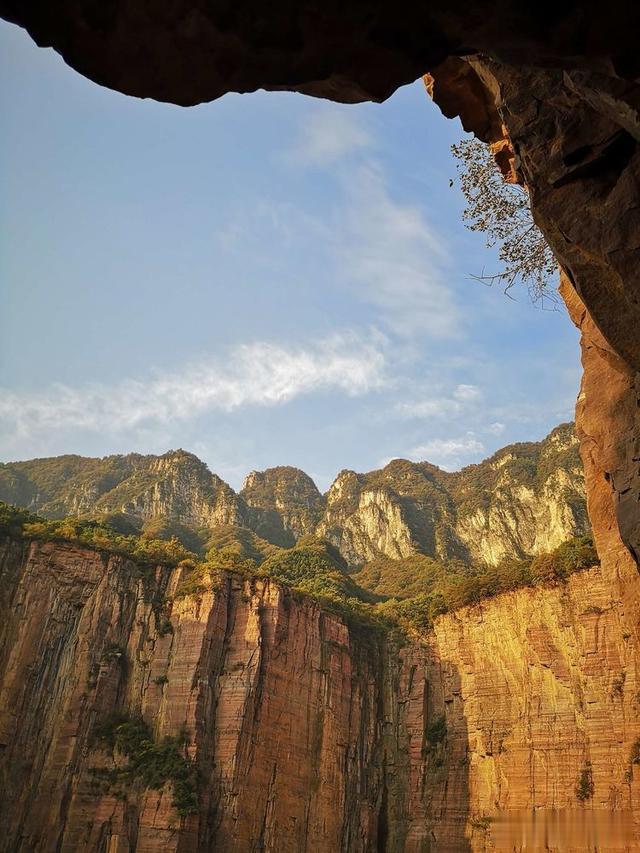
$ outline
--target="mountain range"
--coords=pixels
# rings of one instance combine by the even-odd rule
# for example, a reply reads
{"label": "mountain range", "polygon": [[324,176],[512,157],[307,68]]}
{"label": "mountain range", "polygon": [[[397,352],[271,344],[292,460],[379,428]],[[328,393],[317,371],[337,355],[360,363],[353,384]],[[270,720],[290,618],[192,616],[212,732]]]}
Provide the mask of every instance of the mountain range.
{"label": "mountain range", "polygon": [[53,519],[69,516],[101,518],[122,531],[164,538],[175,536],[198,554],[225,541],[243,541],[243,550],[268,553],[269,546],[291,547],[305,537],[323,538],[336,547],[352,570],[378,558],[403,559],[419,553],[442,561],[451,560],[495,566],[508,557],[520,558],[550,551],[568,539],[588,532],[583,473],[573,424],[561,424],[541,441],[508,445],[484,461],[450,473],[430,463],[395,459],[380,469],[364,473],[341,470],[326,494],[321,494],[312,479],[297,467],[281,466],[249,473],[238,493],[194,455],[180,449],[160,455],[127,454],[93,458],[71,455],[0,464],[0,499]]}

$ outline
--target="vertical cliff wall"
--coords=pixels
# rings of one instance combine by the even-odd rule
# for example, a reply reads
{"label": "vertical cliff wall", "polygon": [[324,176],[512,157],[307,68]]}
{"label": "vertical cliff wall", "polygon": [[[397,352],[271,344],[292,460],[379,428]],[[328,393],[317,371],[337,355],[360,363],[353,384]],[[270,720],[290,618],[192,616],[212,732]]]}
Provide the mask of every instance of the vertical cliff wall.
{"label": "vertical cliff wall", "polygon": [[[572,576],[564,587],[518,591],[437,620],[432,652],[439,677],[436,682],[449,719],[446,773],[433,781],[432,814],[438,834],[452,835],[460,815],[449,791],[454,779],[459,789],[466,784],[469,825],[474,850],[500,849],[500,819],[515,813],[525,816],[537,810],[539,823],[554,809],[574,814],[576,824],[598,815],[603,818],[619,813],[628,830],[627,847],[601,839],[598,849],[637,849],[640,814],[640,771],[629,759],[640,732],[638,646],[626,629],[624,605],[612,599],[608,582],[599,568]],[[577,793],[585,770],[594,786],[583,801]],[[574,837],[574,847],[567,838],[552,850],[588,850]],[[497,817],[498,823],[484,825],[484,817]]]}
{"label": "vertical cliff wall", "polygon": [[[226,574],[215,591],[176,600],[167,608],[181,572],[162,568],[143,573],[132,562],[61,544],[25,544],[6,541],[1,554],[3,618],[0,721],[2,789],[0,849],[8,851],[156,851],[179,850],[352,851],[404,849],[407,756],[403,690],[419,708],[418,725],[423,726],[426,688],[423,664],[408,680],[403,674],[403,654],[383,643],[374,631],[349,629],[339,618],[267,581],[246,582]],[[200,811],[181,820],[174,811],[170,784],[160,792],[130,784],[123,800],[97,782],[94,769],[113,767],[113,760],[94,738],[96,726],[115,712],[141,716],[152,725],[156,740],[188,730],[188,753],[197,766]]]}
{"label": "vertical cliff wall", "polygon": [[[349,625],[312,602],[265,580],[251,582],[226,573],[213,591],[175,598],[180,571],[160,567],[143,571],[130,561],[59,543],[23,543],[6,540],[1,548],[0,745],[2,851],[278,851],[447,851],[500,849],[488,818],[530,809],[569,809],[576,813],[640,815],[640,772],[630,761],[630,750],[640,734],[637,645],[625,627],[624,606],[613,599],[600,569],[573,575],[565,586],[514,592],[439,619],[432,635],[401,644],[361,625]],[[180,818],[175,810],[171,783],[155,791],[134,778],[119,792],[95,775],[96,768],[113,769],[114,759],[95,736],[98,726],[115,713],[142,717],[151,725],[156,743],[187,728],[189,756],[197,773],[199,811]],[[575,795],[582,771],[589,765],[594,791],[584,803]]]}

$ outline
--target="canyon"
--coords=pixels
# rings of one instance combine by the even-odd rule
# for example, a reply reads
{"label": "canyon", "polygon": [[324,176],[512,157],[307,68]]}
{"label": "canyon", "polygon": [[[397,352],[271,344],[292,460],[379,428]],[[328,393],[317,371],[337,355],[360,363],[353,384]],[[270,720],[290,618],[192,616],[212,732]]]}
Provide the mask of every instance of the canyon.
{"label": "canyon", "polygon": [[[0,550],[0,684],[1,849],[8,851],[157,851],[174,850],[352,851],[501,850],[499,816],[574,814],[584,827],[595,816],[620,819],[621,846],[601,844],[600,850],[636,849],[640,827],[640,772],[631,759],[640,732],[637,646],[625,627],[624,605],[613,600],[600,567],[573,574],[566,583],[517,590],[437,618],[432,631],[409,638],[351,622],[267,578],[249,579],[222,571],[208,590],[180,595],[182,567],[142,567],[125,558],[63,542],[37,542],[4,537]],[[101,723],[139,715],[151,726],[155,742],[184,733],[199,792],[197,812],[177,815],[172,780],[153,789],[134,776],[116,792],[97,773],[126,763],[95,735]],[[556,850],[582,850],[581,841],[562,834]],[[581,800],[580,779],[587,768],[591,788]]]}
{"label": "canyon", "polygon": [[[3,647],[3,849],[42,850],[397,850],[500,850],[491,816],[497,811],[570,809],[582,818],[619,814],[632,839],[609,840],[613,850],[637,849],[638,780],[632,752],[637,736],[637,660],[640,641],[638,402],[638,166],[638,9],[622,2],[524,6],[511,2],[468,4],[310,3],[240,4],[180,0],[159,12],[146,0],[99,4],[86,0],[48,4],[1,0],[0,15],[27,28],[38,44],[55,47],[82,74],[128,94],[189,105],[233,91],[288,89],[343,101],[379,100],[428,71],[434,101],[495,149],[500,166],[529,190],[533,214],[563,268],[561,291],[580,333],[584,373],[576,412],[589,518],[602,565],[555,586],[518,590],[436,620],[432,633],[402,646],[353,634],[344,621],[268,582],[252,586],[230,574],[215,591],[171,604],[172,632],[159,637],[153,607],[156,588],[163,600],[179,579],[161,567],[144,584],[127,562],[58,543],[5,542],[2,554]],[[187,724],[190,754],[207,781],[201,811],[176,825],[166,789],[133,791],[126,803],[90,789],[90,767],[110,759],[89,742],[92,717],[126,708],[154,721],[155,736],[176,735]],[[585,839],[555,849],[586,849]],[[300,709],[289,699],[304,694]]]}
{"label": "canyon", "polygon": [[[556,828],[558,850],[578,850],[607,822],[608,850],[634,849],[639,837],[640,684],[637,651],[622,600],[613,598],[601,565],[494,596],[436,617],[430,626],[395,629],[259,574],[255,559],[249,575],[187,560],[170,563],[145,561],[41,532],[35,537],[6,529],[0,547],[0,698],[1,850],[14,851],[327,851],[476,851],[508,849],[509,833],[538,832],[546,814],[570,823]],[[587,529],[583,473],[574,426],[557,426],[543,442],[509,445],[481,464],[450,474],[430,464],[397,460],[369,475],[342,471],[324,497],[304,472],[284,467],[249,474],[239,495],[191,454],[176,450],[160,457],[60,457],[1,466],[2,496],[53,517],[74,511],[80,522],[91,515],[142,532],[199,537],[213,553],[233,542],[268,567],[280,553],[308,562],[308,574],[325,570],[308,547],[314,536],[331,536],[337,557],[330,565],[368,588],[367,574],[383,557],[387,583],[399,571],[421,571],[412,558],[471,559],[463,533],[482,544],[473,554],[502,571],[500,559],[529,557]],[[116,741],[123,724],[138,746]],[[152,755],[152,774],[143,761]]]}

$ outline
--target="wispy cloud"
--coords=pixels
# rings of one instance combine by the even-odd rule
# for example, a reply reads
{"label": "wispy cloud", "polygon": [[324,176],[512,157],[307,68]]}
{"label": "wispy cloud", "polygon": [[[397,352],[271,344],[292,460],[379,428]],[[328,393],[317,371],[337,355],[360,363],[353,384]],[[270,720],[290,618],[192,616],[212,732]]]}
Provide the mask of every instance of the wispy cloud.
{"label": "wispy cloud", "polygon": [[396,415],[403,419],[424,419],[459,416],[468,409],[477,405],[482,399],[482,394],[478,386],[467,384],[458,384],[449,395],[438,395],[430,396],[426,394],[421,395],[419,399],[398,403],[395,408]]}
{"label": "wispy cloud", "polygon": [[39,394],[4,391],[0,396],[0,429],[8,436],[26,436],[46,430],[73,429],[114,432],[189,419],[209,411],[229,412],[244,406],[273,406],[286,403],[301,395],[330,390],[352,396],[364,394],[381,386],[384,381],[385,356],[382,337],[375,335],[364,337],[346,332],[304,347],[288,347],[260,342],[238,346],[227,353],[225,358],[208,359],[187,365],[180,371],[156,376],[149,381],[128,379],[114,385],[93,384],[77,389],[60,383]]}
{"label": "wispy cloud", "polygon": [[307,115],[300,129],[300,133],[289,154],[293,161],[306,166],[328,167],[343,159],[354,151],[367,147],[373,142],[365,125],[352,108],[345,108],[334,105],[318,104],[315,111]]}
{"label": "wispy cloud", "polygon": [[446,273],[448,261],[446,247],[437,233],[426,220],[421,209],[394,199],[390,196],[382,168],[376,162],[367,162],[351,173],[344,181],[346,204],[345,222],[339,247],[339,266],[346,278],[358,287],[361,298],[375,306],[380,313],[380,320],[399,336],[423,334],[440,339],[457,335],[460,330],[460,317]]}
{"label": "wispy cloud", "polygon": [[434,439],[413,448],[410,453],[410,458],[416,461],[428,461],[438,465],[446,470],[456,469],[476,456],[484,452],[484,446],[471,431],[458,438]]}

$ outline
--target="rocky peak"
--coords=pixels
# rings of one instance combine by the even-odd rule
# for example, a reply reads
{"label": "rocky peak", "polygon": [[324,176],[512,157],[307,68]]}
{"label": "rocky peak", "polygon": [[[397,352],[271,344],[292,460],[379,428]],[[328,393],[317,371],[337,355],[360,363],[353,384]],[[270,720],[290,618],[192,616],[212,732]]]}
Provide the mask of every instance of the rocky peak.
{"label": "rocky peak", "polygon": [[326,499],[329,506],[344,502],[349,502],[356,507],[364,478],[352,470],[344,469],[339,473],[327,492]]}
{"label": "rocky peak", "polygon": [[290,545],[302,536],[308,535],[313,533],[321,517],[324,505],[324,499],[311,478],[300,469],[290,466],[279,466],[260,471],[253,471],[245,479],[240,495],[249,509],[251,527],[261,536],[277,544]]}
{"label": "rocky peak", "polygon": [[582,468],[572,424],[564,424],[554,429],[544,441],[512,444],[483,462],[450,474],[429,463],[395,459],[382,468],[364,474],[342,469],[324,497],[309,476],[296,467],[282,466],[249,473],[239,495],[194,455],[179,448],[156,457],[133,454],[92,459],[69,456],[0,465],[0,498],[53,518],[72,515],[123,513],[144,523],[163,518],[186,526],[199,535],[221,525],[248,529],[273,545],[289,547],[305,535],[327,538],[353,567],[379,557],[403,558],[416,553],[443,560],[451,558],[495,564],[507,556],[520,557],[555,548],[564,540],[588,531]]}

